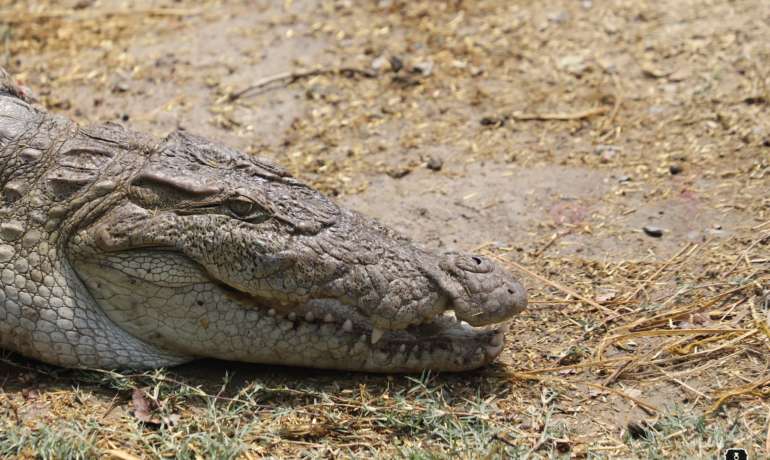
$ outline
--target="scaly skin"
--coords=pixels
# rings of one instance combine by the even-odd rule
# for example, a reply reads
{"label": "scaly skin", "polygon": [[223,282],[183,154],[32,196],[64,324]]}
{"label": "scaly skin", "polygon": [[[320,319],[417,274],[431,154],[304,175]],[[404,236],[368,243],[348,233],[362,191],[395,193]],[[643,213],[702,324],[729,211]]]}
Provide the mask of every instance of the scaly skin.
{"label": "scaly skin", "polygon": [[200,357],[325,368],[383,372],[474,369],[491,361],[502,351],[506,320],[526,307],[526,293],[520,284],[494,264],[481,257],[452,253],[437,255],[423,251],[388,228],[336,204],[271,163],[179,131],[161,142],[114,125],[83,127],[33,107],[0,69],[0,185],[3,191],[0,216],[0,346],[49,363],[71,367],[139,369],[174,365]]}

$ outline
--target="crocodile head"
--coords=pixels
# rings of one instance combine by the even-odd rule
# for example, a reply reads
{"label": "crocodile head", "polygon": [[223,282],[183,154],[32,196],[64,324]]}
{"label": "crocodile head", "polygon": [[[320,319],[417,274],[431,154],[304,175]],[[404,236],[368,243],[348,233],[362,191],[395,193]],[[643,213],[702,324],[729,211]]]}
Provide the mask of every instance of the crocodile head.
{"label": "crocodile head", "polygon": [[473,369],[491,362],[502,350],[507,321],[527,305],[524,288],[498,266],[483,257],[456,253],[433,254],[420,249],[388,228],[337,205],[276,166],[197,137],[178,132],[141,157],[140,167],[130,168],[114,162],[112,168],[124,175],[114,192],[93,206],[92,218],[67,242],[71,263],[100,308],[121,328],[147,343],[178,355],[325,368],[385,372]]}

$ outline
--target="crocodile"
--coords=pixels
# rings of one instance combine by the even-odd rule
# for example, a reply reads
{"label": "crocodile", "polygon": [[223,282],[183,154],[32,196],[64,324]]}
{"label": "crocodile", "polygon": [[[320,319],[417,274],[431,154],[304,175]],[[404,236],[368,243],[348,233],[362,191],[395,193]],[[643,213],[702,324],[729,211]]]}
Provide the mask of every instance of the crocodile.
{"label": "crocodile", "polygon": [[113,123],[85,127],[41,108],[0,68],[0,347],[49,364],[72,368],[147,369],[177,365],[200,358],[368,372],[464,371],[489,364],[501,353],[512,317],[527,306],[527,293],[520,282],[488,258],[458,252],[432,253],[380,223],[339,205],[272,162],[179,130],[160,140]]}

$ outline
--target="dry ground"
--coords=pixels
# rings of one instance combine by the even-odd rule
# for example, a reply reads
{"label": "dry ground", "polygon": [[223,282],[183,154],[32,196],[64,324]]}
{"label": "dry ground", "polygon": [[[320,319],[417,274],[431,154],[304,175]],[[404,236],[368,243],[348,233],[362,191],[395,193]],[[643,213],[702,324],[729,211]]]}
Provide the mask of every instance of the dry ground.
{"label": "dry ground", "polygon": [[[752,459],[770,457],[770,281],[770,8],[765,0],[569,1],[257,1],[0,1],[0,62],[35,92],[42,105],[85,123],[115,121],[161,136],[179,126],[279,162],[345,204],[380,219],[430,247],[483,251],[521,275],[531,294],[531,308],[515,322],[500,360],[485,370],[459,375],[383,376],[202,361],[156,374],[128,375],[60,370],[6,355],[0,369],[0,457],[144,457],[219,458],[388,456],[413,458],[590,457],[716,458],[725,447],[746,447]],[[647,236],[644,226],[656,227],[663,236]]]}

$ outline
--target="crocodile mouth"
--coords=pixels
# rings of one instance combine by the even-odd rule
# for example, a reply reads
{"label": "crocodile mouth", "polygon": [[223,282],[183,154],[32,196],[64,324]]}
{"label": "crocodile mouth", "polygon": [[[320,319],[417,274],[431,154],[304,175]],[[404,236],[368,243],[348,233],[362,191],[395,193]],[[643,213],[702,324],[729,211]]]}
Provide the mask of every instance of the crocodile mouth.
{"label": "crocodile mouth", "polygon": [[327,334],[331,328],[335,338],[357,343],[362,348],[377,353],[405,358],[413,357],[420,361],[419,356],[429,356],[438,352],[453,353],[459,370],[467,366],[476,367],[492,362],[504,349],[505,335],[509,330],[511,321],[482,326],[474,326],[457,318],[453,310],[449,309],[434,317],[398,330],[375,328],[370,321],[353,306],[337,299],[316,299],[297,303],[268,300],[239,290],[216,280],[223,293],[250,311],[257,311],[272,318],[279,324],[291,324],[291,329],[299,329],[304,327],[323,326]]}
{"label": "crocodile mouth", "polygon": [[[337,298],[299,299],[278,299],[273,292],[269,297],[240,290],[210,273],[204,266],[177,252],[153,248],[114,252],[75,259],[73,265],[90,293],[108,317],[127,332],[162,349],[191,357],[208,357],[240,361],[374,372],[419,372],[427,369],[441,371],[464,371],[481,367],[491,362],[502,352],[509,323],[505,322],[475,327],[457,318],[451,309],[401,329],[378,329],[357,307]],[[446,307],[446,299],[438,299]]]}

